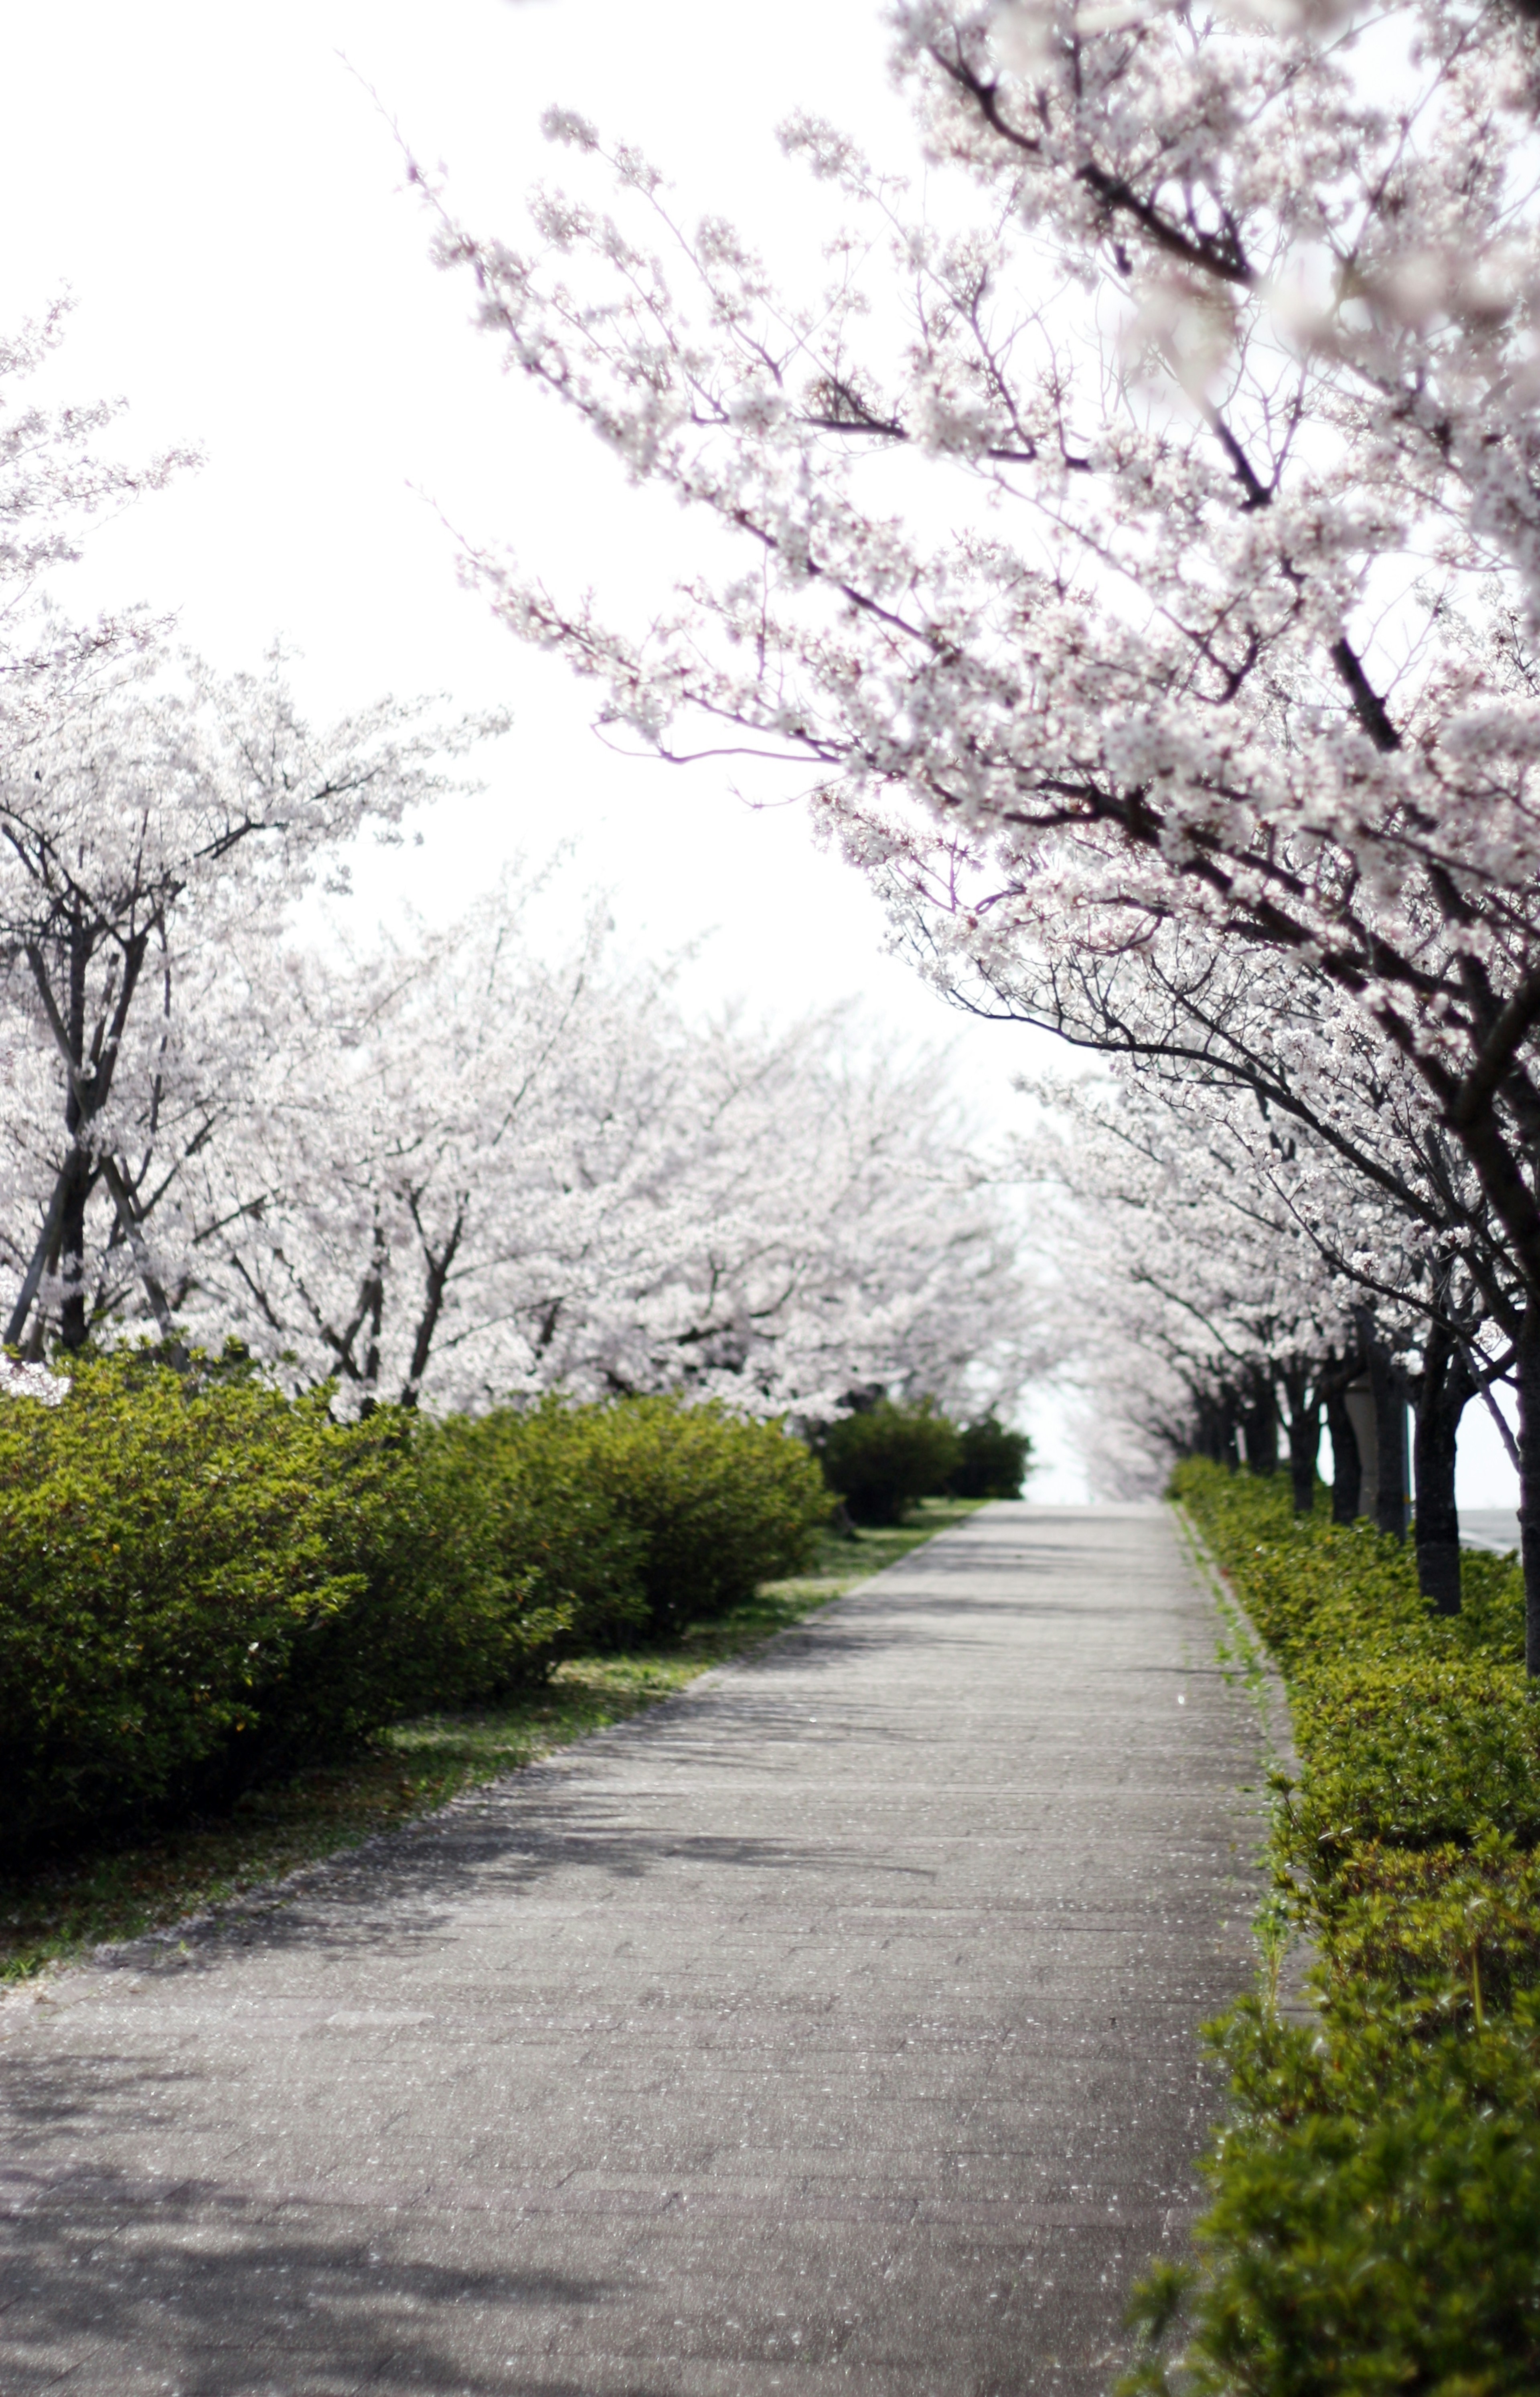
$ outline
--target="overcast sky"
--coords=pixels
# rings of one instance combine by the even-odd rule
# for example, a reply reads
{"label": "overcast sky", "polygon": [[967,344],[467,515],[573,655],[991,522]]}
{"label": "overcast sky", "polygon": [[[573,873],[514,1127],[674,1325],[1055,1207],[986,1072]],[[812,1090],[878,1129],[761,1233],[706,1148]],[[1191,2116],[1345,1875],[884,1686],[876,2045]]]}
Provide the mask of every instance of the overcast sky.
{"label": "overcast sky", "polygon": [[[933,1036],[962,1027],[880,951],[879,916],[855,877],[814,852],[795,813],[751,813],[724,791],[720,769],[676,770],[615,759],[588,731],[587,702],[556,663],[525,656],[454,583],[452,532],[503,541],[571,588],[591,574],[621,601],[655,596],[659,550],[687,566],[686,529],[672,505],[634,492],[556,408],[502,378],[494,351],[467,328],[468,290],[429,269],[422,211],[405,190],[390,117],[426,163],[447,167],[453,201],[474,223],[519,234],[522,194],[533,177],[560,167],[537,128],[551,100],[571,102],[666,157],[687,207],[730,200],[773,241],[794,225],[816,258],[817,224],[801,211],[806,180],[778,157],[772,128],[798,100],[904,134],[869,0],[788,0],[770,17],[677,0],[439,0],[436,6],[293,0],[254,11],[155,2],[132,8],[87,3],[8,25],[0,175],[12,238],[0,266],[0,306],[10,320],[68,285],[79,306],[52,384],[70,395],[122,392],[132,402],[125,446],[198,440],[208,464],[93,543],[90,577],[109,596],[139,592],[178,610],[187,637],[224,665],[255,660],[276,632],[302,653],[296,678],[317,712],[338,710],[383,690],[445,689],[461,705],[512,704],[516,730],[487,762],[489,795],[429,827],[424,853],[395,873],[422,904],[451,912],[498,858],[570,836],[619,895],[625,930],[668,945],[717,925],[702,974],[783,1005],[864,988],[886,1014]],[[1020,1041],[974,1030],[964,1072],[994,1086],[1009,1077]]]}
{"label": "overcast sky", "polygon": [[[654,594],[659,557],[688,564],[677,513],[628,489],[607,460],[532,393],[502,379],[493,349],[468,329],[465,288],[431,270],[422,209],[406,190],[391,119],[473,225],[518,236],[524,189],[562,164],[539,136],[541,112],[558,101],[641,143],[675,179],[686,214],[706,206],[735,216],[781,264],[816,267],[819,224],[805,177],[779,157],[773,128],[798,105],[837,118],[879,154],[907,159],[904,110],[886,82],[880,14],[871,0],[778,0],[774,9],[726,7],[712,0],[272,0],[256,11],[189,0],[73,0],[69,7],[10,13],[0,108],[0,202],[12,234],[0,257],[0,318],[10,324],[68,287],[77,310],[49,385],[60,396],[125,395],[124,450],[197,441],[208,462],[97,538],[77,600],[142,597],[178,613],[185,638],[223,667],[255,663],[275,635],[298,650],[292,675],[315,714],[340,713],[383,691],[444,690],[457,708],[512,707],[516,730],[485,761],[486,792],[438,810],[420,848],[360,863],[360,909],[386,913],[406,898],[436,918],[453,915],[509,858],[576,843],[575,877],[609,886],[626,943],[670,950],[709,931],[691,985],[703,1003],[732,993],[780,1014],[855,993],[896,1037],[953,1039],[957,1075],[987,1123],[1010,1121],[1011,1073],[1059,1055],[1052,1042],[958,1019],[884,951],[880,914],[853,873],[815,850],[796,808],[749,810],[710,765],[685,772],[615,757],[590,733],[586,698],[555,662],[522,651],[454,582],[454,536],[502,542],[571,588],[592,578],[621,604]],[[1472,1425],[1466,1503],[1502,1503],[1507,1488],[1494,1448]],[[1047,1409],[1037,1415],[1054,1462],[1039,1495],[1081,1494]]]}

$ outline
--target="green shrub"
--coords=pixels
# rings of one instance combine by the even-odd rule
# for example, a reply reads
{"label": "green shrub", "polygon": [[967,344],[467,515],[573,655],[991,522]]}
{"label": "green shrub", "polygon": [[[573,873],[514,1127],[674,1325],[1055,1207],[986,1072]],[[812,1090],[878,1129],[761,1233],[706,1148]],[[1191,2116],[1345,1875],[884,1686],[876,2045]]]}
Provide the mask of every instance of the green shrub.
{"label": "green shrub", "polygon": [[1417,1592],[1413,1555],[1369,1527],[1291,1517],[1289,1483],[1195,1462],[1180,1466],[1172,1483],[1288,1677],[1302,1776],[1278,1812],[1273,1848],[1280,1901],[1315,1942],[1320,2019],[1310,2029],[1279,2023],[1267,2006],[1243,2002],[1212,2029],[1231,2078],[1233,2114],[1208,2161],[1213,2201],[1199,2228],[1196,2270],[1159,2268],[1144,2282],[1136,2305],[1145,2351],[1126,2390],[1223,2397],[1316,2397],[1320,2390],[1486,2397],[1540,2387],[1540,1706],[1522,1673],[1522,1588],[1512,1559],[1465,1558],[1460,1614],[1436,1618]]}
{"label": "green shrub", "polygon": [[587,1453],[596,1485],[643,1539],[642,1585],[649,1619],[658,1630],[677,1629],[692,1620],[712,1617],[749,1600],[760,1582],[788,1577],[810,1565],[832,1506],[818,1466],[805,1443],[790,1436],[782,1423],[738,1419],[717,1404],[695,1406],[663,1397],[635,1399],[595,1412],[589,1419]]}
{"label": "green shrub", "polygon": [[489,1547],[500,1585],[532,1611],[554,1611],[560,1618],[559,1646],[563,1652],[618,1645],[647,1625],[646,1534],[593,1469],[593,1426],[600,1409],[571,1410],[550,1399],[530,1411],[501,1410],[480,1418],[455,1417],[428,1433],[425,1443],[442,1512],[478,1548]]}
{"label": "green shrub", "polygon": [[1445,1635],[1459,1653],[1486,1655],[1494,1661],[1522,1664],[1525,1648],[1525,1614],[1522,1569],[1516,1552],[1504,1555],[1467,1550],[1462,1556],[1460,1613],[1445,1621]]}
{"label": "green shrub", "polygon": [[1294,1820],[1319,1868],[1353,1842],[1375,1838],[1411,1848],[1469,1839],[1491,1826],[1530,1843],[1540,1838],[1540,1718],[1520,1667],[1493,1667],[1478,1660],[1397,1656],[1383,1665],[1352,1655],[1333,1667],[1322,1665],[1300,1671],[1292,1686],[1294,1725],[1305,1764]]}
{"label": "green shrub", "polygon": [[1032,1443],[1028,1435],[1001,1425],[992,1412],[959,1429],[959,1459],[947,1480],[948,1493],[961,1499],[1019,1499],[1031,1464]]}
{"label": "green shrub", "polygon": [[[1236,2111],[1208,2166],[1215,2199],[1199,2230],[1197,2274],[1158,2271],[1145,2283],[1134,2312],[1147,2341],[1145,2364],[1122,2385],[1128,2392],[1181,2390],[1190,2397],[1318,2397],[1326,2390],[1377,2397],[1402,2390],[1451,2397],[1517,2397],[1540,2386],[1540,2144],[1534,2109],[1540,2057],[1532,2008],[1509,2023],[1417,2041],[1395,2016],[1358,2032],[1332,2023],[1325,2038],[1274,2020],[1252,2002],[1237,2009],[1216,2042],[1230,2072]],[[1159,2350],[1180,2332],[1183,2354],[1162,2364]]]}
{"label": "green shrub", "polygon": [[13,1852],[116,1818],[220,1794],[399,1715],[518,1675],[556,1627],[522,1616],[467,1537],[442,1534],[416,1465],[411,1425],[383,1410],[363,1425],[342,1427],[328,1420],[325,1393],[292,1404],[248,1376],[182,1377],[151,1359],[83,1359],[61,1404],[18,1399],[0,1403],[0,1543],[6,1598],[0,1612],[0,1750],[7,1762],[6,1822]]}
{"label": "green shrub", "polygon": [[1520,1992],[1540,1984],[1540,1859],[1499,1832],[1486,1832],[1468,1848],[1452,1844],[1411,1852],[1373,1841],[1346,1852],[1319,1897],[1319,1913],[1335,1978],[1346,1987],[1358,1982],[1389,1993],[1396,2007],[1421,2002],[1431,2020],[1457,2017],[1480,2028],[1489,2013],[1511,2007]]}
{"label": "green shrub", "polygon": [[804,1563],[831,1503],[810,1453],[779,1427],[657,1399],[572,1410],[556,1404],[437,1426],[384,1408],[347,1426],[331,1421],[325,1391],[292,1402],[261,1385],[239,1357],[197,1361],[186,1375],[143,1352],[79,1361],[62,1403],[0,1399],[0,1752],[6,1762],[5,1833],[11,1856],[116,1823],[227,1801],[254,1780],[288,1770],[408,1714],[487,1700],[545,1671],[565,1648],[603,1644],[724,1610]]}
{"label": "green shrub", "polygon": [[831,1503],[810,1452],[778,1423],[745,1422],[715,1404],[699,1407],[663,1396],[584,1407],[550,1400],[529,1411],[502,1410],[479,1421],[449,1426],[438,1438],[459,1480],[493,1517],[502,1578],[532,1604],[566,1610],[570,1645],[614,1645],[647,1627],[661,1632],[721,1613],[750,1599],[760,1581],[784,1577],[806,1566]]}
{"label": "green shrub", "polygon": [[1172,1493],[1188,1505],[1233,1581],[1257,1629],[1287,1671],[1296,1658],[1338,1657],[1358,1650],[1382,1660],[1392,1650],[1427,1653],[1428,1608],[1418,1589],[1413,1553],[1364,1520],[1339,1528],[1320,1510],[1306,1519],[1293,1516],[1289,1479],[1229,1472],[1204,1460],[1188,1460],[1172,1476]]}
{"label": "green shrub", "polygon": [[844,1501],[854,1520],[869,1524],[896,1524],[917,1499],[944,1492],[961,1462],[962,1449],[957,1428],[928,1399],[904,1406],[886,1399],[827,1426],[818,1437],[817,1449],[828,1484]]}

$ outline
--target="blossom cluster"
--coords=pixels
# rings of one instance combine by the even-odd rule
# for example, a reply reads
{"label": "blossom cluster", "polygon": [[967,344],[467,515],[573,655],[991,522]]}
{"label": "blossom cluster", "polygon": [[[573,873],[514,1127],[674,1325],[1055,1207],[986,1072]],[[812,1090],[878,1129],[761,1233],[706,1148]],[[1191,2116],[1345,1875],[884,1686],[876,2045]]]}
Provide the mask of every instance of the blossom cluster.
{"label": "blossom cluster", "polygon": [[1316,1349],[1325,1371],[1335,1306],[1367,1307],[1435,1411],[1511,1365],[1520,1381],[1536,1665],[1540,1665],[1540,193],[1535,175],[1540,48],[1525,12],[1476,0],[1082,7],[1078,0],[903,0],[892,11],[896,69],[912,92],[924,177],[879,170],[833,127],[799,119],[783,135],[829,202],[818,278],[788,293],[717,214],[691,233],[655,169],[569,112],[551,118],[575,188],[536,194],[521,244],[482,238],[424,181],[440,263],[470,281],[476,320],[510,367],[586,423],[636,479],[663,486],[727,546],[633,630],[489,546],[465,564],[504,622],[597,686],[599,714],[670,757],[748,749],[805,777],[824,835],[878,886],[939,985],[1103,1050],[1174,1110],[1171,1135],[1245,1216],[1282,1210],[1331,1281]]}

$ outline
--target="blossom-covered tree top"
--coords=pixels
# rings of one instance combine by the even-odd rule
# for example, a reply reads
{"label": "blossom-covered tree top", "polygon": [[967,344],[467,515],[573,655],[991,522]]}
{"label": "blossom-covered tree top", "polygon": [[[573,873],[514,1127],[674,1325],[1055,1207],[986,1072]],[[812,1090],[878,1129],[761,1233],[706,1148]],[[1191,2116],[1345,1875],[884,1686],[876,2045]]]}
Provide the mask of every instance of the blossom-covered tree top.
{"label": "blossom-covered tree top", "polygon": [[787,298],[719,218],[682,232],[657,170],[565,111],[548,127],[610,195],[539,194],[524,248],[477,238],[437,208],[439,257],[475,277],[479,319],[516,367],[581,415],[636,477],[662,482],[737,542],[737,563],[701,573],[633,634],[489,551],[470,562],[508,623],[601,683],[603,715],[674,757],[743,746],[811,769],[826,822],[857,862],[940,903],[958,968],[1142,947],[1171,922],[1295,956],[1326,975],[1408,1062],[1475,1168],[1531,1289],[1540,1289],[1540,1207],[1526,1161],[1540,988],[1536,885],[1540,713],[1530,628],[1540,583],[1534,33],[1495,6],[1189,10],[1152,6],[921,5],[896,12],[897,46],[931,158],[960,172],[917,194],[824,124],[793,124],[785,143],[831,194],[823,285]]}

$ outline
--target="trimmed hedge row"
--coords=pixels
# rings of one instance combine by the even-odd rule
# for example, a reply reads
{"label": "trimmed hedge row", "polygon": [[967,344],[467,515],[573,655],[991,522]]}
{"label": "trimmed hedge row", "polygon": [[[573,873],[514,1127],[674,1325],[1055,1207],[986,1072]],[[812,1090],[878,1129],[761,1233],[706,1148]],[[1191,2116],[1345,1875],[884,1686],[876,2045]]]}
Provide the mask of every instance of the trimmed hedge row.
{"label": "trimmed hedge row", "polygon": [[414,1711],[482,1702],[545,1673],[563,1653],[668,1629],[741,1602],[759,1581],[797,1571],[831,1503],[810,1452],[780,1428],[660,1399],[504,1413],[436,1426],[386,1409],[354,1426],[331,1421],[324,1394],[289,1402],[229,1361],[181,1375],[146,1355],[81,1361],[60,1404],[14,1398],[0,1403],[0,1548],[7,1582],[0,1619],[0,1756],[5,1757],[4,1836],[11,1858],[108,1825],[207,1806]]}
{"label": "trimmed hedge row", "polygon": [[813,1540],[834,1506],[813,1455],[777,1423],[744,1422],[714,1404],[693,1407],[662,1396],[576,1408],[550,1399],[532,1411],[503,1410],[480,1418],[456,1418],[424,1435],[436,1468],[458,1494],[453,1511],[489,1510],[501,1568],[529,1597],[565,1612],[558,1647],[609,1646],[641,1629],[667,1633],[746,1602],[761,1581],[788,1576],[811,1560]]}
{"label": "trimmed hedge row", "polygon": [[1161,2267],[1145,2282],[1136,2305],[1145,2348],[1127,2391],[1315,2397],[1322,2390],[1488,2397],[1540,2388],[1540,1706],[1522,1671],[1522,1593],[1512,1560],[1466,1557],[1461,1614],[1436,1618],[1417,1593],[1413,1557],[1370,1527],[1292,1517],[1289,1482],[1189,1461],[1172,1481],[1287,1678],[1302,1768],[1298,1788],[1282,1786],[1273,1841],[1278,1909],[1307,1932],[1317,1949],[1318,2025],[1282,2020],[1265,2000],[1245,2001],[1210,2030],[1232,2080],[1232,2116],[1207,2163],[1213,2202],[1199,2230],[1197,2268]]}
{"label": "trimmed hedge row", "polygon": [[884,1398],[817,1429],[812,1438],[827,1480],[857,1523],[896,1525],[920,1498],[944,1494],[966,1499],[1018,1498],[1030,1466],[1031,1438],[1000,1424],[992,1413],[963,1426],[943,1414],[931,1399],[902,1403]]}

